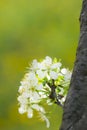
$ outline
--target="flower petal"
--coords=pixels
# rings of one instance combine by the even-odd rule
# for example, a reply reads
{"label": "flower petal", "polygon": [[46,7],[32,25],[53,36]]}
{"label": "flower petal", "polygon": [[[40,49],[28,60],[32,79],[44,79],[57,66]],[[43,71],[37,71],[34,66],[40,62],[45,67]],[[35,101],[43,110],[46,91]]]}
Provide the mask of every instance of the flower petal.
{"label": "flower petal", "polygon": [[41,111],[42,113],[46,113],[45,112],[44,108],[37,104],[33,104],[32,107],[34,109],[38,111]]}
{"label": "flower petal", "polygon": [[24,114],[26,112],[26,108],[25,110],[24,106],[21,106],[21,108],[20,106],[18,110],[20,114]]}
{"label": "flower petal", "polygon": [[32,118],[33,116],[33,110],[30,108],[28,108],[28,113],[27,114],[28,118]]}
{"label": "flower petal", "polygon": [[50,71],[50,75],[51,79],[52,79],[56,80],[58,77],[58,73],[54,71]]}

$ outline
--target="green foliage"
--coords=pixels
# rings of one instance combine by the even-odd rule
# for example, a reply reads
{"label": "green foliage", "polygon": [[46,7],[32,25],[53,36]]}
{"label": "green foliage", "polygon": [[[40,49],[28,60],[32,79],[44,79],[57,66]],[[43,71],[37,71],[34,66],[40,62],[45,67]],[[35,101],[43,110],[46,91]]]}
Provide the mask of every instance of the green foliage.
{"label": "green foliage", "polygon": [[[0,129],[3,130],[17,130],[21,129],[26,130],[30,129],[34,130],[37,128],[38,130],[42,128],[42,130],[46,130],[45,125],[39,123],[36,118],[33,120],[26,119],[26,116],[20,116],[18,113],[17,108],[17,104],[16,100],[19,83],[24,74],[25,68],[31,60],[35,58],[39,59],[43,58],[47,55],[54,57],[61,58],[63,63],[63,65],[67,66],[72,69],[75,56],[76,46],[77,46],[79,34],[79,17],[81,6],[81,0],[71,0],[73,1],[67,0],[66,1],[60,0],[25,0],[17,0],[13,1],[9,0],[1,0],[0,3]],[[60,112],[57,106],[51,108],[47,107],[52,111],[52,118],[50,119],[53,125],[51,125],[50,130],[57,129],[59,126],[61,119],[61,110],[60,108]],[[55,120],[59,121],[57,125]],[[58,113],[60,114],[55,114]]]}

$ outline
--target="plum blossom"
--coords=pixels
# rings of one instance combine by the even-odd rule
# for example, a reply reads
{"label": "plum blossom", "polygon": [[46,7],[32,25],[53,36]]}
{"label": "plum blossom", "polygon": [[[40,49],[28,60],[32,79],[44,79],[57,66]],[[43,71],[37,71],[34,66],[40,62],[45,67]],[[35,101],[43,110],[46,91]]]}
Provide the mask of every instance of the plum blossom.
{"label": "plum blossom", "polygon": [[[34,115],[34,111],[37,111],[39,115],[40,119],[46,122],[46,126],[48,127],[50,126],[50,122],[47,116],[47,113],[44,107],[43,102],[48,105],[52,105],[58,101],[59,102],[61,106],[63,106],[66,99],[66,97],[68,90],[72,72],[68,69],[63,67],[61,62],[56,59],[57,58],[52,59],[51,57],[47,56],[41,61],[37,61],[37,59],[34,59],[31,64],[28,68],[28,72],[25,74],[23,79],[20,83],[20,85],[18,91],[19,94],[17,98],[19,106],[19,108],[18,110],[20,114],[22,114],[26,113],[28,118],[32,118]],[[54,93],[54,98],[52,94],[52,93]]]}
{"label": "plum blossom", "polygon": [[50,78],[56,80],[58,77],[58,73],[54,71],[50,71]]}
{"label": "plum blossom", "polygon": [[62,68],[61,71],[61,73],[65,75],[67,73],[67,69],[66,68]]}
{"label": "plum blossom", "polygon": [[38,70],[37,69],[36,73],[38,76],[38,77],[42,79],[46,77],[47,73],[46,71]]}

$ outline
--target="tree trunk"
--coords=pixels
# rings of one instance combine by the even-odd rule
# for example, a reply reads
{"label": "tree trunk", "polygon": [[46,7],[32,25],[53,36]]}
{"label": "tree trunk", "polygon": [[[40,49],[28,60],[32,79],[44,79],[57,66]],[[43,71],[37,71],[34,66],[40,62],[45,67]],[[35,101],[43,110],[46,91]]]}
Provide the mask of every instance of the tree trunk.
{"label": "tree trunk", "polygon": [[83,0],[82,9],[80,17],[80,38],[77,50],[76,59],[75,63],[71,80],[70,87],[66,101],[64,106],[64,110],[62,124],[60,130],[87,130],[87,0]]}

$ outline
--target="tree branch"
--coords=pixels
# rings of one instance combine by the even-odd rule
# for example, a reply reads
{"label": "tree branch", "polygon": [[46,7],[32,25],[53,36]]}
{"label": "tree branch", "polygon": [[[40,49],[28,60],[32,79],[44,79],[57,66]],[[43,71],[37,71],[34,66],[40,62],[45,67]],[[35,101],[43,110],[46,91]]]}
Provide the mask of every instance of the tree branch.
{"label": "tree branch", "polygon": [[66,101],[64,106],[64,110],[62,124],[60,130],[87,130],[87,0],[83,0],[82,11],[81,10],[80,21],[80,38],[77,50],[76,59],[75,63],[71,80],[70,87]]}

